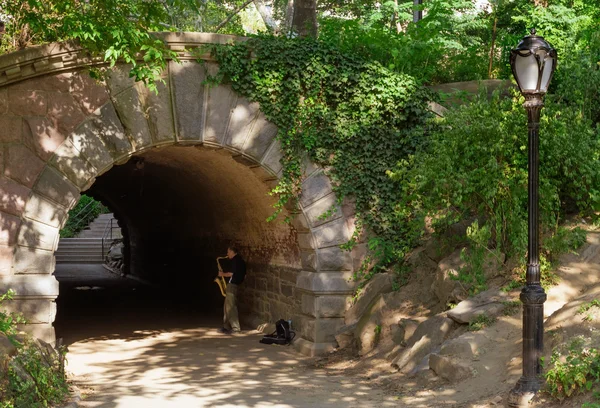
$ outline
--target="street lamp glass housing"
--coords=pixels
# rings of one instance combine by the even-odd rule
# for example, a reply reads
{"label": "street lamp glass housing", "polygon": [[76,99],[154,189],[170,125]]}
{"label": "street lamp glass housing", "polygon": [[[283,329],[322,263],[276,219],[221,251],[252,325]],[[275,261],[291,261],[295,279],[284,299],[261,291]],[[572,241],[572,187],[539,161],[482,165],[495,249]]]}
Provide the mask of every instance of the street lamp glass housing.
{"label": "street lamp glass housing", "polygon": [[556,67],[557,54],[554,48],[540,36],[535,35],[535,30],[532,30],[531,35],[524,37],[515,49],[511,50],[510,61],[513,73],[522,94],[530,94],[543,95],[546,93]]}

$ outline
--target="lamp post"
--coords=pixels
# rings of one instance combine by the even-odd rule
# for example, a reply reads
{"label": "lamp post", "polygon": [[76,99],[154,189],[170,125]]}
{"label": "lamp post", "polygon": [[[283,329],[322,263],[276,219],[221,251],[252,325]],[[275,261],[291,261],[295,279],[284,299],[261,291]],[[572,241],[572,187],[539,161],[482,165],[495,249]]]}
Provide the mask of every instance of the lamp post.
{"label": "lamp post", "polygon": [[543,305],[547,296],[540,283],[539,242],[539,126],[540,112],[543,105],[543,99],[555,69],[557,60],[557,54],[550,44],[532,30],[530,35],[524,37],[515,49],[511,50],[510,59],[511,68],[520,90],[525,98],[524,106],[528,115],[528,163],[528,256],[526,276],[526,284],[520,295],[523,306],[523,374],[509,394],[509,407],[524,407],[540,388],[542,384],[540,359],[543,349]]}

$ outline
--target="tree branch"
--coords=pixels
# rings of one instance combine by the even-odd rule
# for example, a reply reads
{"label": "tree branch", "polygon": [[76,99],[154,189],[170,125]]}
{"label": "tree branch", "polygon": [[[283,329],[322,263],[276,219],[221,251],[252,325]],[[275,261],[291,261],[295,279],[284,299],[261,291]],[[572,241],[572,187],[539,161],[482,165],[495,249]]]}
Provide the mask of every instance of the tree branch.
{"label": "tree branch", "polygon": [[214,30],[215,34],[216,33],[227,24],[231,21],[232,18],[251,3],[254,1],[252,0],[247,0],[247,1],[243,3],[243,4],[233,11],[233,13],[231,14],[220,23],[217,26]]}

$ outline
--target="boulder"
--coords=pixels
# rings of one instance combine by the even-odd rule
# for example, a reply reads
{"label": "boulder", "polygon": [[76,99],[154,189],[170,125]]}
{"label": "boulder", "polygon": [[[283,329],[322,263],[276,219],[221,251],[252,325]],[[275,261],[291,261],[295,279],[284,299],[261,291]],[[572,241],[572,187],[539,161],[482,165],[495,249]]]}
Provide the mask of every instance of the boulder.
{"label": "boulder", "polygon": [[337,332],[335,336],[339,348],[345,348],[349,347],[353,345],[355,339],[354,337],[357,324],[346,326],[342,326]]}
{"label": "boulder", "polygon": [[464,363],[457,359],[448,356],[432,353],[429,357],[429,367],[440,377],[450,382],[455,383],[467,379],[473,375],[473,371],[470,365]]}
{"label": "boulder", "polygon": [[395,343],[401,345],[406,345],[407,340],[411,338],[419,325],[419,323],[417,320],[409,319],[401,319],[395,327],[398,327],[393,334],[392,338]]}
{"label": "boulder", "polygon": [[357,342],[358,350],[360,356],[367,354],[375,348],[381,338],[382,325],[380,312],[385,303],[380,295],[367,312],[363,314],[356,326],[355,333],[355,338]]}
{"label": "boulder", "polygon": [[381,273],[373,276],[363,289],[357,301],[347,311],[345,315],[345,325],[351,325],[357,323],[376,298],[383,293],[387,293],[392,291],[392,286],[393,278],[391,274],[385,273]]}
{"label": "boulder", "polygon": [[507,302],[513,300],[511,295],[498,289],[490,289],[466,300],[462,301],[454,308],[446,313],[448,317],[461,324],[470,324],[477,316],[485,314],[490,317],[495,317],[501,314],[506,307]]}
{"label": "boulder", "polygon": [[466,263],[460,257],[463,248],[455,250],[450,256],[443,259],[439,262],[435,278],[431,286],[431,290],[441,302],[445,304],[449,302],[459,301],[468,297],[468,293],[460,282],[452,278],[452,276],[456,276],[461,268],[465,267]]}
{"label": "boulder", "polygon": [[436,315],[422,322],[417,328],[413,334],[407,341],[407,348],[392,361],[392,366],[402,372],[408,373],[418,367],[424,358],[431,353],[439,350],[440,346],[452,331],[455,325],[454,321],[442,315]]}

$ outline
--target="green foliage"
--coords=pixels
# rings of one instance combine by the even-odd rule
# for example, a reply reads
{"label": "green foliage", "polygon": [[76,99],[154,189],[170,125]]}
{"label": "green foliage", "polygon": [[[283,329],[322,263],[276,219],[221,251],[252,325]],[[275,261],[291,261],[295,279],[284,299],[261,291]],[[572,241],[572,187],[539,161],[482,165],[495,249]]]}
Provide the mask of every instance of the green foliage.
{"label": "green foliage", "polygon": [[272,193],[278,197],[277,212],[281,211],[288,202],[294,204],[300,191],[303,174],[303,160],[306,156],[327,170],[340,204],[347,196],[354,199],[358,220],[358,230],[348,247],[352,245],[364,230],[375,236],[368,242],[374,258],[383,265],[402,259],[406,251],[412,247],[419,228],[400,220],[411,217],[412,211],[400,214],[395,207],[404,192],[396,187],[385,173],[399,160],[414,152],[422,142],[423,132],[413,130],[422,125],[429,114],[426,104],[429,96],[411,77],[391,72],[379,64],[344,54],[328,44],[313,39],[290,39],[270,37],[261,37],[244,43],[225,46],[215,46],[213,53],[221,68],[213,82],[228,81],[236,92],[260,104],[262,111],[269,120],[278,126],[279,132],[277,136],[283,152],[283,172],[279,183]]}
{"label": "green foliage", "polygon": [[488,327],[495,323],[498,320],[494,317],[492,317],[485,314],[481,314],[477,316],[469,323],[468,328],[469,331],[477,331],[481,330],[486,327]]}
{"label": "green foliage", "polygon": [[[584,314],[588,312],[592,307],[595,307],[600,308],[600,300],[596,299],[594,299],[591,301],[581,305],[577,313],[580,314]],[[584,321],[591,321],[593,317],[592,314],[586,314],[583,318]]]}
{"label": "green foliage", "polygon": [[69,393],[68,387],[62,366],[62,359],[44,351],[34,345],[30,341],[21,346],[18,353],[13,359],[9,366],[8,375],[9,379],[7,389],[2,402],[8,407],[21,408],[38,408],[52,406],[63,401]]}
{"label": "green foliage", "polygon": [[582,347],[581,339],[574,339],[569,345],[568,349],[564,353],[557,349],[554,350],[551,358],[551,367],[544,375],[546,379],[546,386],[549,393],[557,399],[562,400],[573,395],[578,392],[590,391],[596,385],[600,383],[600,353],[598,349]]}
{"label": "green foliage", "polygon": [[101,203],[86,195],[82,195],[76,206],[69,211],[68,215],[68,219],[64,227],[60,231],[60,238],[69,238],[74,237],[91,223],[95,219],[101,214],[107,213],[111,212]]}
{"label": "green foliage", "polygon": [[521,302],[519,301],[506,301],[502,302],[505,307],[503,313],[506,316],[511,316],[515,314],[520,311],[521,306]]}
{"label": "green foliage", "polygon": [[[118,60],[132,65],[130,75],[138,81],[142,81],[155,91],[160,72],[165,68],[168,59],[177,60],[177,54],[166,47],[164,43],[151,35],[152,32],[165,30],[164,22],[169,21],[169,10],[162,1],[130,0],[93,0],[89,1],[75,0],[26,0],[17,2],[10,0],[0,0],[0,9],[8,18],[6,26],[6,34],[2,39],[0,50],[8,52],[35,44],[41,44],[55,41],[76,40],[93,54],[103,58],[112,67]],[[175,7],[194,7],[195,1],[189,0],[169,0],[165,3]],[[139,62],[139,54],[143,58]]]}
{"label": "green foliage", "polygon": [[[419,151],[408,161],[400,162],[391,176],[398,181],[398,188],[409,188],[406,196],[410,198],[399,203],[397,210],[403,212],[418,208],[436,220],[435,227],[440,230],[462,219],[477,215],[486,220],[485,226],[491,233],[489,246],[511,256],[522,256],[527,244],[527,136],[524,125],[527,121],[521,98],[501,99],[497,95],[490,100],[482,95],[469,104],[450,110],[431,135],[426,149]],[[563,242],[565,233],[557,229],[558,220],[568,211],[592,212],[600,204],[597,193],[600,182],[598,131],[573,108],[548,102],[541,120],[540,157],[540,220],[544,237],[559,233],[559,238],[548,241],[548,249],[554,250],[561,245],[571,245]],[[580,242],[584,233],[576,233],[575,241]]]}
{"label": "green foliage", "polygon": [[[59,357],[45,351],[41,348],[34,345],[33,340],[29,337],[19,341],[14,339],[17,332],[17,324],[27,323],[20,314],[8,313],[0,309],[0,332],[6,335],[17,348],[17,354],[11,358],[6,355],[4,360],[0,360],[0,408],[28,408],[47,407],[63,401],[68,394],[68,388],[64,371],[64,358],[65,350],[59,350]],[[14,295],[14,291],[10,290],[8,292],[0,296],[0,308],[5,301],[10,301]]]}
{"label": "green foliage", "polygon": [[[25,323],[25,319],[19,314],[6,312],[0,309],[0,333],[3,333],[9,336],[13,336],[16,332],[16,325],[18,324]],[[15,292],[10,288],[6,293],[0,295],[0,307],[4,302],[12,300],[14,296]]]}

